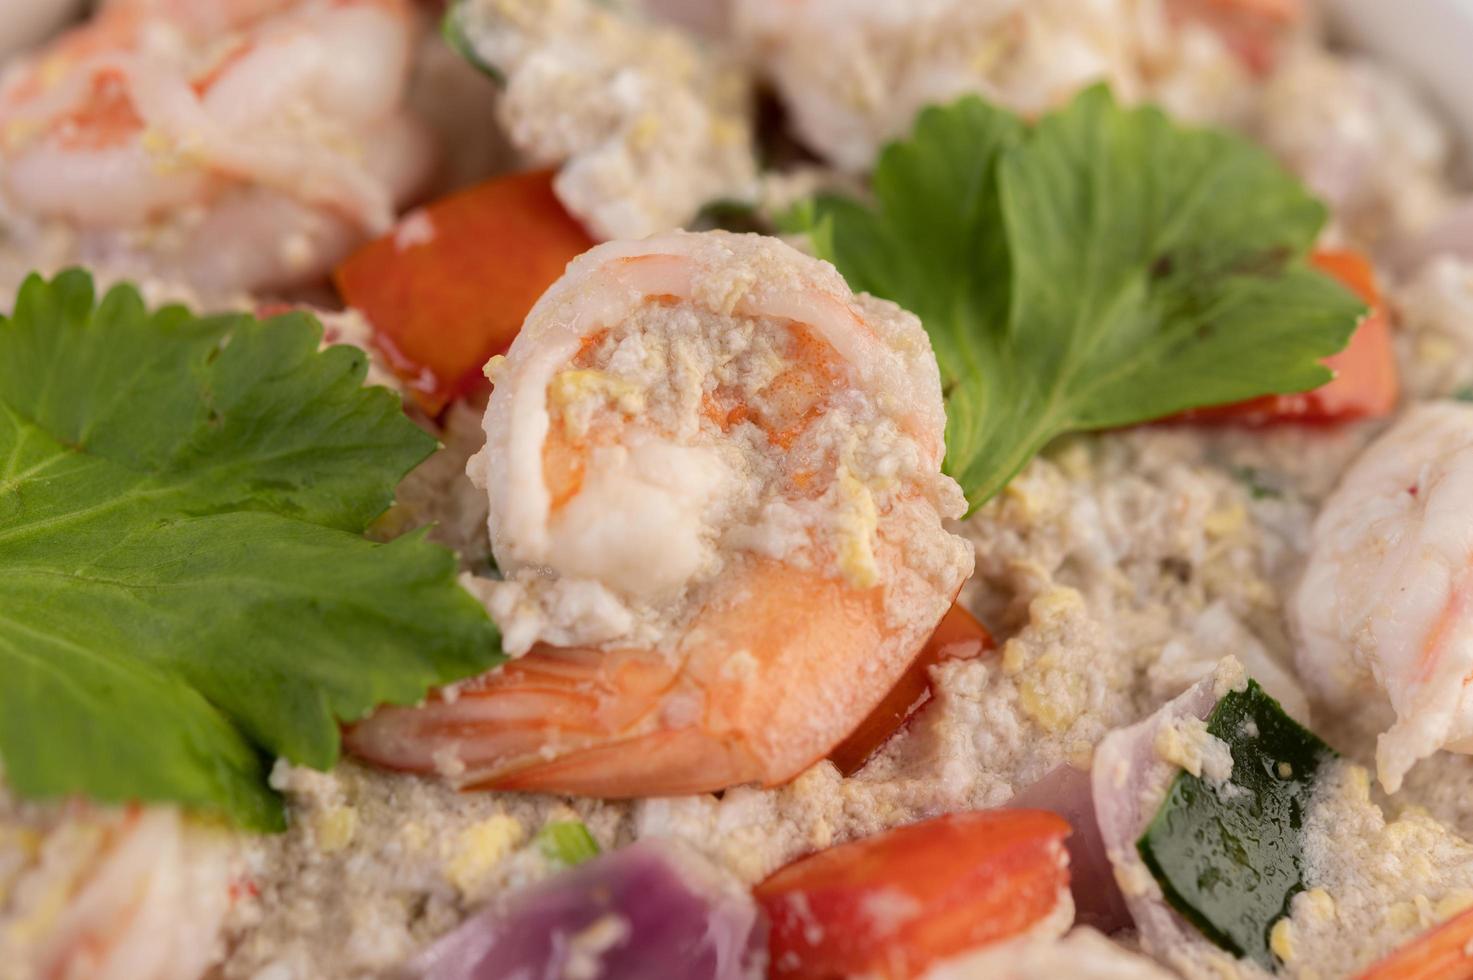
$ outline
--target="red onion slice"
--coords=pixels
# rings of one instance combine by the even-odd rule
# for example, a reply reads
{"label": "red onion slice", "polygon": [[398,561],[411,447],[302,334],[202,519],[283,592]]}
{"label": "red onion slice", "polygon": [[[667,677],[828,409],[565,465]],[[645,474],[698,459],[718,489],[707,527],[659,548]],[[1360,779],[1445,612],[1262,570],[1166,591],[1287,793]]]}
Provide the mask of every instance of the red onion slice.
{"label": "red onion slice", "polygon": [[1067,820],[1074,831],[1065,841],[1070,858],[1070,885],[1075,905],[1075,922],[1109,933],[1131,925],[1131,916],[1114,877],[1113,869],[1097,826],[1091,773],[1066,764],[1061,765],[1017,795],[1006,805],[1010,808],[1042,809],[1055,813]]}
{"label": "red onion slice", "polygon": [[728,882],[700,857],[671,843],[647,839],[593,860],[512,896],[500,906],[481,912],[432,946],[412,963],[408,975],[426,980],[638,980],[657,976],[669,980],[758,980],[764,973],[767,925],[748,893]]}
{"label": "red onion slice", "polygon": [[1096,821],[1103,847],[1146,950],[1159,958],[1188,945],[1210,945],[1199,932],[1166,904],[1160,888],[1139,855],[1136,843],[1153,818],[1179,769],[1158,755],[1157,733],[1177,719],[1190,716],[1205,720],[1224,694],[1247,680],[1239,662],[1230,658],[1221,661],[1212,673],[1138,724],[1111,732],[1095,750],[1091,778]]}

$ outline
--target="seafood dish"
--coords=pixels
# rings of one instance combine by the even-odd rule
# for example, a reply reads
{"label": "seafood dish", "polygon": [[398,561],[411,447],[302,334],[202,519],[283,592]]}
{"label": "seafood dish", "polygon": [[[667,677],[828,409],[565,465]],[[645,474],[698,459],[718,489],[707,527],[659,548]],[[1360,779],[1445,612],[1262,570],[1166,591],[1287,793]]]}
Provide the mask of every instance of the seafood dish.
{"label": "seafood dish", "polygon": [[[1473,980],[1473,193],[1466,75],[1391,55],[1351,28],[1351,0],[8,0],[0,17],[0,980],[1046,980]],[[1406,23],[1440,4],[1473,25],[1464,0],[1417,0]]]}

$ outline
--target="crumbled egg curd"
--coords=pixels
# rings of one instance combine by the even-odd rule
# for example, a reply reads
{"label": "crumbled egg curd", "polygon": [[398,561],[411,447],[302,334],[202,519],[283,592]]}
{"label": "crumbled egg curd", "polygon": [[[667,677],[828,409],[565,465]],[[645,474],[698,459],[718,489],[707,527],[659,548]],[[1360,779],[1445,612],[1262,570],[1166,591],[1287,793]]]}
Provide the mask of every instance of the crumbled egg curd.
{"label": "crumbled egg curd", "polygon": [[1398,329],[1394,336],[1399,355],[1400,376],[1408,389],[1418,397],[1429,398],[1453,396],[1473,391],[1473,260],[1451,255],[1442,255],[1430,260],[1396,293]]}
{"label": "crumbled egg curd", "polygon": [[[1223,784],[1230,778],[1232,771],[1232,759],[1230,750],[1226,743],[1210,734],[1205,720],[1190,715],[1175,719],[1158,730],[1155,745],[1157,753],[1161,758],[1196,777],[1202,777],[1212,784]],[[1280,774],[1284,779],[1289,776],[1281,768]]]}
{"label": "crumbled egg curd", "polygon": [[431,538],[455,550],[466,575],[463,584],[476,594],[476,584],[485,580],[471,578],[470,572],[484,572],[491,552],[486,526],[488,505],[485,495],[466,478],[466,463],[484,442],[480,410],[464,402],[455,402],[446,411],[439,435],[441,447],[402,481],[397,491],[395,507],[379,522],[389,521],[396,532],[427,526]]}
{"label": "crumbled egg curd", "polygon": [[[624,805],[509,794],[459,793],[429,779],[388,775],[345,761],[328,774],[278,763],[271,779],[288,798],[293,822],[287,834],[248,839],[247,898],[234,907],[226,931],[236,938],[221,975],[229,980],[316,980],[321,977],[377,977],[401,964],[432,939],[450,930],[477,906],[495,894],[539,881],[558,870],[533,839],[549,821],[582,820],[605,848],[629,841]],[[338,847],[350,827],[352,843]]]}
{"label": "crumbled egg curd", "polygon": [[468,0],[456,15],[478,57],[505,76],[506,84],[496,109],[513,145],[533,164],[562,166],[553,186],[560,200],[600,238],[639,238],[686,224],[707,201],[748,197],[756,183],[747,76],[726,56],[675,31],[595,0]]}
{"label": "crumbled egg curd", "polygon": [[1294,897],[1289,917],[1275,926],[1275,951],[1284,962],[1283,974],[1295,977],[1317,976],[1326,978],[1352,975],[1426,930],[1473,905],[1473,845],[1423,811],[1411,807],[1394,817],[1371,799],[1370,772],[1351,761],[1336,761],[1321,768],[1315,795],[1305,819],[1304,879],[1308,889]]}

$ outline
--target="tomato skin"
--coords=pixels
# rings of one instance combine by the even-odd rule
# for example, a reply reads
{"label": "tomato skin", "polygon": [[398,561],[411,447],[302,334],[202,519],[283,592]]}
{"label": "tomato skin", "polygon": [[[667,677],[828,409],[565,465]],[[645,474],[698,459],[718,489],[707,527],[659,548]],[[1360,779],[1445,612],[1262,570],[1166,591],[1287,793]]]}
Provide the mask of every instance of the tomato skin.
{"label": "tomato skin", "polygon": [[551,170],[499,177],[442,199],[408,215],[393,232],[360,248],[337,268],[333,278],[344,301],[364,314],[374,330],[374,343],[426,413],[436,416],[450,400],[488,385],[481,373],[488,358],[507,349],[534,302],[563,272],[568,262],[595,243],[553,196]]}
{"label": "tomato skin", "polygon": [[844,776],[848,776],[861,769],[880,747],[894,735],[932,695],[929,667],[944,660],[969,658],[982,655],[996,648],[994,640],[986,628],[958,603],[954,603],[939,623],[930,639],[892,690],[870,713],[843,742],[831,750],[828,757]]}
{"label": "tomato skin", "polygon": [[934,962],[1024,932],[1054,911],[1068,887],[1067,853],[1062,843],[1071,830],[1061,817],[1041,810],[995,810],[947,815],[834,847],[797,860],[774,873],[754,888],[754,896],[770,918],[769,977],[814,980],[858,975],[898,980],[919,976]]}
{"label": "tomato skin", "polygon": [[1335,379],[1312,391],[1294,394],[1265,396],[1238,403],[1192,410],[1173,418],[1180,421],[1262,426],[1286,423],[1314,424],[1334,424],[1366,418],[1382,417],[1394,410],[1399,396],[1399,383],[1388,314],[1378,289],[1371,265],[1359,252],[1322,250],[1313,254],[1311,262],[1358,294],[1371,307],[1344,350],[1324,360],[1336,373]]}
{"label": "tomato skin", "polygon": [[1473,908],[1457,915],[1396,950],[1359,975],[1355,980],[1473,980],[1473,956],[1469,952],[1473,939]]}

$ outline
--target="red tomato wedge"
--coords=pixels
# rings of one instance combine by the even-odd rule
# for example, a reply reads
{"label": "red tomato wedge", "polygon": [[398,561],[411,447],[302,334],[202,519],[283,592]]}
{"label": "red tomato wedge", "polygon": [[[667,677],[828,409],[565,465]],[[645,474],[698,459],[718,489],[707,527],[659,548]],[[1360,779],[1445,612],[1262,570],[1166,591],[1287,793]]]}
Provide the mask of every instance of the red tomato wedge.
{"label": "red tomato wedge", "polygon": [[561,274],[569,261],[595,243],[554,197],[550,170],[499,177],[443,199],[407,215],[393,232],[362,247],[338,267],[333,278],[345,303],[361,311],[373,327],[375,342],[397,375],[408,385],[420,407],[434,416],[452,399],[486,384],[481,372],[488,358],[507,349],[534,302]]}
{"label": "red tomato wedge", "polygon": [[1473,908],[1461,913],[1400,948],[1359,975],[1358,980],[1473,980]]}
{"label": "red tomato wedge", "polygon": [[1314,264],[1349,287],[1370,305],[1370,310],[1355,331],[1346,349],[1324,360],[1337,374],[1332,381],[1312,391],[1295,394],[1265,396],[1234,404],[1189,411],[1175,418],[1195,422],[1265,425],[1281,423],[1328,424],[1386,415],[1394,409],[1399,393],[1399,384],[1387,312],[1376,284],[1374,272],[1369,262],[1358,252],[1322,250],[1312,256]]}
{"label": "red tomato wedge", "polygon": [[786,865],[758,885],[753,894],[771,920],[769,977],[808,980],[861,976],[900,980],[920,975],[933,962],[1024,932],[1055,910],[1068,885],[1067,853],[1063,843],[1071,828],[1056,814],[1031,810],[999,810],[948,815],[824,850]]}
{"label": "red tomato wedge", "polygon": [[954,603],[940,622],[924,648],[888,695],[871,712],[848,737],[831,751],[828,757],[843,775],[848,776],[859,770],[873,755],[931,696],[929,667],[944,660],[971,658],[992,650],[995,645],[992,637],[985,627],[960,605]]}

